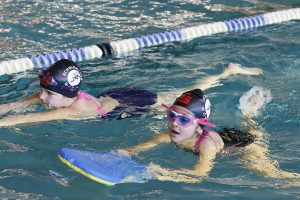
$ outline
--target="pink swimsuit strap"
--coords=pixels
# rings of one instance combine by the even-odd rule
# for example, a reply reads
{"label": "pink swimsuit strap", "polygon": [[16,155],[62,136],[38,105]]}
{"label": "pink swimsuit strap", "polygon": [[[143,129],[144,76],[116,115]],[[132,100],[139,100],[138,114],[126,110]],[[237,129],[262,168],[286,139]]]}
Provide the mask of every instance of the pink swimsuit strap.
{"label": "pink swimsuit strap", "polygon": [[84,92],[79,92],[79,96],[78,94],[76,101],[82,99],[83,99],[87,100],[95,104],[97,108],[98,113],[102,115],[106,115],[108,113],[107,110],[106,110],[101,107],[101,103],[98,101],[92,96]]}
{"label": "pink swimsuit strap", "polygon": [[207,136],[208,136],[209,133],[210,132],[204,129],[201,135],[200,134],[200,138],[199,136],[194,145],[195,152],[196,151],[197,151],[199,147],[202,140]]}

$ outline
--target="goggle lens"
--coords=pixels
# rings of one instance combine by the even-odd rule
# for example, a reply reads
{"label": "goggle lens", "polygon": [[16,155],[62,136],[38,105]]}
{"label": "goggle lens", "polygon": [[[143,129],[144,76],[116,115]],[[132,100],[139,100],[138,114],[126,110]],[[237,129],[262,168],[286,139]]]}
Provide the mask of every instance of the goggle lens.
{"label": "goggle lens", "polygon": [[168,119],[172,121],[177,120],[178,123],[183,126],[186,126],[191,124],[193,120],[188,117],[185,116],[180,114],[176,114],[175,111],[173,111],[169,109],[167,111],[167,115]]}

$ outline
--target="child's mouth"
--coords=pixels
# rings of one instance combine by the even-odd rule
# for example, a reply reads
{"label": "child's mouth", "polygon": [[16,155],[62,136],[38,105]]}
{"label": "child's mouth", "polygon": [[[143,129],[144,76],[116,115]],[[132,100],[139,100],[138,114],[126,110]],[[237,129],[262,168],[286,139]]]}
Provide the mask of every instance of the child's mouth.
{"label": "child's mouth", "polygon": [[176,131],[172,130],[171,133],[174,134],[179,135],[180,133]]}

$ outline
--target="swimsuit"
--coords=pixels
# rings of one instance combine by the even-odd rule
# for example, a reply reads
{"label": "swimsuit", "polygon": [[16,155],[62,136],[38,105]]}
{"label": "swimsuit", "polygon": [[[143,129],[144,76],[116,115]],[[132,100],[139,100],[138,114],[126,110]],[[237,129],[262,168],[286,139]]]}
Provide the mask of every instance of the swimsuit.
{"label": "swimsuit", "polygon": [[137,88],[116,88],[105,92],[97,96],[97,98],[108,96],[112,98],[118,100],[119,104],[115,109],[107,114],[107,117],[112,119],[122,119],[130,117],[136,117],[140,116],[144,113],[149,113],[150,111],[150,106],[155,104],[157,99],[157,95],[155,93],[145,90]]}
{"label": "swimsuit", "polygon": [[[224,149],[230,147],[244,147],[254,142],[255,138],[256,137],[247,132],[243,132],[237,129],[231,128],[224,128],[220,131],[218,131],[218,133],[221,137],[224,143]],[[202,140],[209,135],[209,131],[208,131],[204,129],[202,133],[195,143],[194,146],[195,151],[198,152],[199,147]]]}
{"label": "swimsuit", "polygon": [[197,139],[194,145],[194,148],[197,153],[197,151],[198,149],[202,140],[207,136],[208,136],[209,133],[210,132],[204,129],[203,130],[203,131],[199,138]]}
{"label": "swimsuit", "polygon": [[79,92],[79,94],[77,96],[76,101],[82,99],[88,100],[89,101],[95,104],[97,108],[97,112],[102,116],[106,115],[107,113],[107,111],[101,107],[101,103],[96,99],[92,96],[84,92]]}
{"label": "swimsuit", "polygon": [[222,139],[224,143],[224,148],[231,147],[244,147],[254,142],[255,138],[255,136],[247,132],[244,132],[240,130],[233,128],[224,128],[220,131],[218,131],[218,132]]}

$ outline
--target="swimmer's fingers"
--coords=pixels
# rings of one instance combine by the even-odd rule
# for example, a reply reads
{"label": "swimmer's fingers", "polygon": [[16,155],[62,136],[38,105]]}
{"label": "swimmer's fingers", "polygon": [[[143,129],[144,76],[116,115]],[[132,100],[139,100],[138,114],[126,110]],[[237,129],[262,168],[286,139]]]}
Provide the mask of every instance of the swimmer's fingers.
{"label": "swimmer's fingers", "polygon": [[201,182],[201,179],[184,175],[176,172],[176,170],[166,169],[168,168],[163,168],[160,166],[152,163],[148,166],[151,171],[154,177],[159,180],[166,181],[182,182],[191,183],[196,183]]}
{"label": "swimmer's fingers", "polygon": [[175,170],[173,171],[179,174],[182,174],[192,176],[203,177],[208,175],[206,174],[204,174],[200,172],[194,170],[186,169],[182,169],[178,170]]}
{"label": "swimmer's fingers", "polygon": [[199,183],[203,180],[196,178],[194,178],[182,175],[178,175],[174,176],[170,175],[166,175],[156,174],[155,178],[161,181],[170,181],[177,182],[194,183]]}
{"label": "swimmer's fingers", "polygon": [[152,164],[150,164],[149,167],[152,173],[157,179],[162,180],[168,180],[168,177],[173,177],[173,179],[179,175],[173,171],[169,170],[170,169],[163,168],[158,165]]}
{"label": "swimmer's fingers", "polygon": [[161,167],[161,166],[151,163],[149,164],[149,168],[154,174],[159,173],[161,174],[166,173],[166,170]]}
{"label": "swimmer's fingers", "polygon": [[195,174],[190,172],[192,171],[191,170],[183,169],[179,169],[181,170],[175,170],[173,171],[180,174],[193,175]]}
{"label": "swimmer's fingers", "polygon": [[153,172],[157,174],[166,175],[172,175],[174,176],[180,174],[187,174],[189,173],[185,173],[181,170],[172,170],[164,168],[161,167],[161,166],[151,163],[149,166],[149,167],[151,170]]}
{"label": "swimmer's fingers", "polygon": [[122,156],[131,157],[131,155],[127,150],[121,149],[117,149],[119,150],[115,150],[114,153],[115,153]]}
{"label": "swimmer's fingers", "polygon": [[263,74],[263,70],[259,68],[247,68],[247,70],[246,74],[251,75],[258,75]]}

